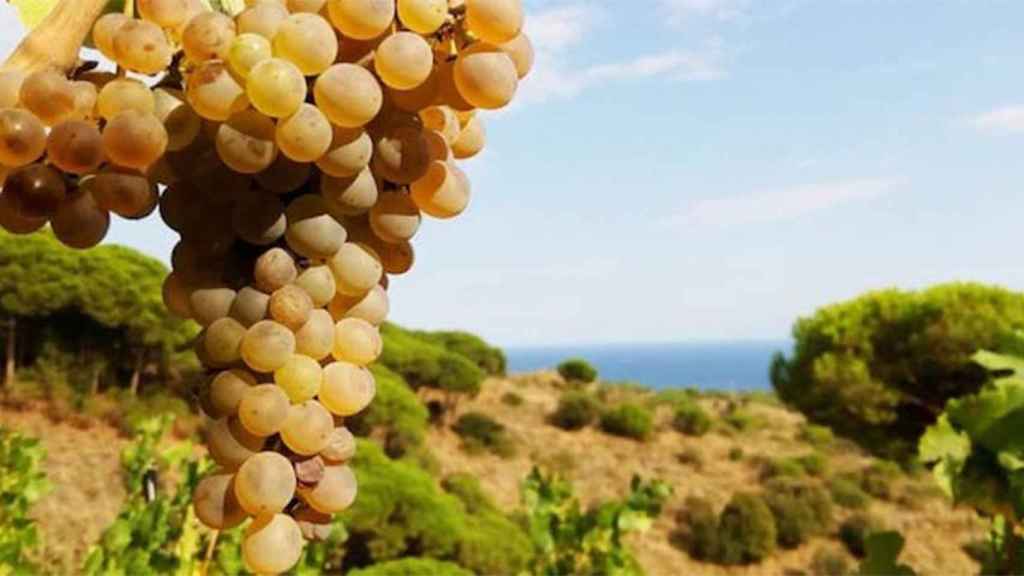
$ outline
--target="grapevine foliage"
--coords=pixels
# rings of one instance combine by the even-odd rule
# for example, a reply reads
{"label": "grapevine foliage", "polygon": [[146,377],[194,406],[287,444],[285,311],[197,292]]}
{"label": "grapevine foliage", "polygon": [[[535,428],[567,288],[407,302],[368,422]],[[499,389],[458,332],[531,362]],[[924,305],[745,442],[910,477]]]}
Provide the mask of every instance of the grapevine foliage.
{"label": "grapevine foliage", "polygon": [[35,523],[28,515],[29,508],[50,489],[50,485],[40,467],[46,453],[37,440],[0,428],[0,574],[16,576],[36,574],[38,570],[30,560],[29,554],[38,544],[39,538]]}
{"label": "grapevine foliage", "polygon": [[886,531],[870,534],[865,543],[866,558],[862,561],[859,571],[859,576],[915,576],[915,572],[909,566],[899,563],[898,558],[904,547],[905,543],[904,537],[897,532]]}
{"label": "grapevine foliage", "polygon": [[[192,574],[200,556],[202,535],[191,506],[192,493],[200,477],[202,463],[191,456],[193,446],[187,441],[164,448],[160,447],[160,441],[171,424],[171,417],[165,416],[142,422],[137,431],[137,441],[122,451],[122,461],[129,498],[117,519],[104,533],[99,543],[92,548],[83,568],[85,575],[147,575],[168,574],[185,575]],[[150,470],[160,470],[179,478],[177,487],[171,495],[157,492],[151,500],[147,498],[145,483]]]}
{"label": "grapevine foliage", "polygon": [[920,441],[920,458],[930,464],[939,483],[956,503],[971,506],[983,514],[997,518],[993,531],[991,558],[985,571],[1019,573],[1023,570],[1021,540],[1014,530],[1024,515],[1024,431],[1024,358],[981,351],[974,356],[974,361],[992,374],[992,380],[977,394],[950,401],[936,424],[929,429]]}
{"label": "grapevine foliage", "polygon": [[629,532],[647,530],[658,515],[671,492],[671,487],[662,481],[643,482],[638,476],[633,478],[630,494],[625,500],[605,503],[588,510],[583,510],[569,483],[554,476],[546,476],[535,468],[524,482],[523,495],[530,533],[537,552],[531,573],[541,575],[580,574],[631,575],[642,574],[642,569],[623,544],[622,539]]}

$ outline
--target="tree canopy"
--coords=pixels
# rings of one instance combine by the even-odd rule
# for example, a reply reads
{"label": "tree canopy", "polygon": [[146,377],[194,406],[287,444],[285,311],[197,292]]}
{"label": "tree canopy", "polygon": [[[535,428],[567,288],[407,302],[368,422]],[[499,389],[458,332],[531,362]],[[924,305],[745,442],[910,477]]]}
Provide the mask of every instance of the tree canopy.
{"label": "tree canopy", "polygon": [[771,380],[781,399],[803,412],[810,420],[827,425],[881,455],[902,460],[913,455],[919,437],[936,419],[950,399],[976,393],[986,379],[985,371],[970,360],[978,349],[1000,350],[1014,331],[1024,328],[1024,295],[1000,288],[957,282],[920,291],[887,290],[868,293],[858,298],[821,309],[811,317],[799,319],[793,330],[794,350],[789,358],[779,354],[771,367]]}

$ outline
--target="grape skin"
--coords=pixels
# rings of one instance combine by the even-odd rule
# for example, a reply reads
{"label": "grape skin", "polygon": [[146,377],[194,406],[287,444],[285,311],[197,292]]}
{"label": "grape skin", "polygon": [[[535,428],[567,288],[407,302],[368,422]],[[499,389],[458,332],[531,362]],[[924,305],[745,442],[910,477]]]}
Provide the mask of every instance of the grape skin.
{"label": "grape skin", "polygon": [[432,34],[440,28],[448,14],[448,0],[397,0],[398,17],[406,27],[420,34],[427,35]]}
{"label": "grape skin", "polygon": [[252,387],[245,391],[239,404],[238,416],[241,423],[250,433],[265,437],[278,433],[287,416],[290,401],[283,391],[275,384],[265,384]]}
{"label": "grape skin", "polygon": [[486,42],[498,44],[510,41],[520,34],[523,26],[524,16],[521,0],[465,0],[466,10],[466,23],[468,30]]}
{"label": "grape skin", "polygon": [[290,570],[299,560],[304,545],[301,531],[295,521],[289,516],[282,514],[275,514],[257,518],[246,530],[242,545],[243,560],[247,568],[255,573],[268,574],[278,574]]}
{"label": "grape skin", "polygon": [[60,174],[51,168],[41,164],[31,164],[12,171],[8,176],[4,184],[3,193],[10,198],[13,208],[24,218],[51,218],[65,199],[67,192],[66,184]]}
{"label": "grape skin", "polygon": [[208,11],[193,17],[188,23],[182,35],[182,44],[186,57],[193,62],[198,63],[213,59],[222,59],[226,57],[229,49],[237,33],[235,21],[229,17],[216,11]]}
{"label": "grape skin", "polygon": [[313,308],[313,302],[309,295],[300,287],[290,284],[279,289],[272,294],[269,303],[269,315],[276,321],[294,331],[300,329],[308,320]]}
{"label": "grape skin", "polygon": [[295,335],[285,327],[273,321],[263,320],[250,327],[242,342],[241,354],[246,364],[255,371],[269,373],[275,371],[284,365],[295,352]]}
{"label": "grape skin", "polygon": [[33,114],[46,125],[52,126],[71,118],[75,111],[74,90],[70,82],[64,75],[52,70],[41,70],[28,75],[22,83],[20,91],[20,104]]}
{"label": "grape skin", "polygon": [[76,249],[86,249],[98,245],[106,236],[110,223],[109,213],[99,207],[92,196],[88,191],[80,189],[70,194],[68,198],[59,206],[51,222],[51,227],[58,240],[67,246]]}
{"label": "grape skin", "polygon": [[295,114],[278,122],[275,135],[277,144],[285,155],[297,162],[314,162],[322,158],[331,146],[334,136],[334,131],[329,121],[319,109],[312,105],[303,103]]}
{"label": "grape skin", "polygon": [[[300,404],[316,397],[320,389],[323,375],[321,366],[315,359],[299,354],[295,354],[286,363],[274,373],[274,380],[290,399],[293,404]],[[320,451],[315,449],[314,453]]]}
{"label": "grape skin", "polygon": [[221,472],[207,476],[197,484],[193,495],[193,504],[196,516],[204,525],[215,530],[226,530],[239,525],[245,520],[246,514],[239,504],[234,492],[234,474]]}
{"label": "grape skin", "polygon": [[332,65],[337,58],[338,44],[335,33],[329,22],[317,14],[297,13],[289,16],[281,22],[273,39],[274,51],[277,56],[288,60],[297,65],[304,75],[311,76],[320,74]]}
{"label": "grape skin", "polygon": [[218,127],[215,138],[216,149],[222,161],[234,171],[245,174],[255,174],[269,167],[275,159],[278,153],[274,135],[275,125],[271,119],[254,110],[245,110],[234,115]]}
{"label": "grape skin", "polygon": [[26,165],[38,159],[45,152],[47,141],[47,134],[41,121],[33,114],[25,110],[13,108],[0,110],[0,164],[10,167],[18,167]]}
{"label": "grape skin", "polygon": [[454,80],[459,93],[464,99],[475,107],[494,110],[504,107],[511,101],[517,90],[519,77],[515,64],[509,56],[496,48],[484,45],[475,45],[473,49],[461,54],[455,64],[454,71]]}
{"label": "grape skin", "polygon": [[281,437],[285,444],[294,452],[301,455],[312,456],[324,450],[329,445],[334,428],[334,419],[330,412],[319,403],[314,400],[309,400],[294,404],[291,408],[288,419],[281,431]]}
{"label": "grape skin", "polygon": [[284,118],[295,114],[305,100],[308,89],[301,70],[291,62],[278,58],[271,58],[258,63],[250,72],[246,80],[246,92],[250,101],[255,108],[266,115],[275,118]]}
{"label": "grape skin", "polygon": [[156,74],[169,67],[173,56],[173,50],[162,29],[154,23],[144,20],[131,20],[118,28],[113,38],[113,48],[115,59],[122,67],[132,71],[150,75]]}
{"label": "grape skin", "polygon": [[433,54],[429,45],[423,37],[411,32],[398,32],[385,39],[377,49],[374,61],[374,65],[378,75],[385,84],[391,88],[398,90],[412,90],[427,80],[433,68]]}
{"label": "grape skin", "polygon": [[318,309],[312,312],[308,321],[296,334],[296,353],[310,357],[318,361],[324,360],[330,355],[334,347],[335,327],[335,322],[328,310]]}
{"label": "grape skin", "polygon": [[328,0],[327,7],[332,24],[346,36],[358,40],[368,40],[378,37],[388,29],[393,22],[396,8],[394,0]]}
{"label": "grape skin", "polygon": [[378,185],[370,168],[365,168],[357,176],[350,178],[332,178],[325,175],[321,179],[321,194],[326,202],[326,207],[336,218],[359,215],[368,211],[376,202],[379,196]]}
{"label": "grape skin", "polygon": [[252,516],[258,516],[281,512],[295,494],[296,486],[296,478],[292,464],[283,456],[275,452],[261,452],[251,457],[238,469],[234,479],[234,491],[242,508]]}
{"label": "grape skin", "polygon": [[48,136],[47,145],[47,151],[48,159],[56,166],[65,172],[76,174],[85,174],[95,171],[104,160],[102,136],[98,128],[93,123],[73,120],[65,122],[53,128]]}
{"label": "grape skin", "polygon": [[210,403],[217,413],[212,416],[220,417],[237,415],[240,402],[245,392],[250,388],[257,385],[256,379],[250,372],[240,369],[233,369],[220,372],[214,376],[209,385],[209,397]]}
{"label": "grape skin", "polygon": [[108,159],[119,165],[144,171],[164,154],[168,143],[168,136],[163,124],[153,114],[146,114],[133,110],[127,110],[120,113],[107,123],[103,131],[103,148]]}
{"label": "grape skin", "polygon": [[355,500],[357,491],[357,480],[350,467],[343,465],[326,466],[323,478],[318,484],[310,488],[300,488],[299,494],[313,509],[326,514],[333,514],[341,512],[350,507]]}
{"label": "grape skin", "polygon": [[211,423],[206,432],[205,437],[212,458],[223,467],[233,470],[238,468],[243,463],[263,448],[266,439],[250,433],[241,425],[237,418],[221,418]]}
{"label": "grape skin", "polygon": [[328,262],[337,284],[338,292],[353,296],[365,294],[380,281],[383,270],[377,255],[366,245],[346,242]]}
{"label": "grape skin", "polygon": [[383,104],[383,91],[371,73],[362,67],[351,64],[335,64],[319,76],[314,85],[314,93],[316,104],[332,123],[338,126],[348,128],[356,128],[364,126],[379,113]]}
{"label": "grape skin", "polygon": [[324,259],[333,256],[342,248],[347,236],[345,228],[328,213],[324,199],[318,195],[307,194],[293,201],[286,210],[286,216],[288,220],[288,228],[285,236],[290,247],[298,253],[309,258]]}
{"label": "grape skin", "polygon": [[375,326],[359,318],[344,318],[335,325],[335,341],[332,353],[335,359],[359,366],[367,366],[378,358],[382,350],[382,342],[379,331]]}

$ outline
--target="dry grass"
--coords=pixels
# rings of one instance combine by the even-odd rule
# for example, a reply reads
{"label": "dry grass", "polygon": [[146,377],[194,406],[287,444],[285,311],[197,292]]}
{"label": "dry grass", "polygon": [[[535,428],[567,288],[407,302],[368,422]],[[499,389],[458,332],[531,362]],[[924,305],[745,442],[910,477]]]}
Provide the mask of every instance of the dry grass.
{"label": "dry grass", "polygon": [[0,425],[41,439],[47,451],[45,471],[54,489],[34,507],[32,514],[38,521],[43,544],[40,561],[50,574],[74,574],[83,561],[90,544],[96,541],[117,516],[126,497],[122,481],[119,454],[127,440],[120,436],[118,430],[106,424],[79,418],[69,421],[55,421],[42,412],[26,406],[21,410],[0,409]]}
{"label": "dry grass", "polygon": [[[631,536],[631,542],[641,563],[651,575],[701,574],[754,575],[778,575],[807,572],[815,552],[824,545],[836,546],[835,534],[808,543],[795,550],[781,551],[760,565],[745,567],[723,567],[696,561],[671,542],[684,501],[690,496],[704,497],[722,508],[735,491],[758,489],[760,469],[752,460],[761,457],[793,456],[809,453],[813,448],[796,438],[804,418],[783,408],[754,402],[743,408],[761,424],[746,432],[712,433],[700,438],[686,437],[670,429],[668,407],[657,410],[658,433],[647,443],[609,436],[592,428],[570,433],[547,424],[546,417],[555,409],[562,385],[556,375],[543,373],[522,377],[488,380],[480,396],[459,406],[460,413],[472,410],[487,413],[506,426],[520,448],[517,457],[506,459],[486,454],[467,455],[460,447],[460,439],[448,430],[433,428],[428,441],[440,461],[443,474],[466,472],[474,474],[502,507],[512,510],[519,505],[519,484],[536,462],[572,478],[579,496],[587,504],[624,495],[634,474],[666,480],[676,489],[666,511],[648,533]],[[902,559],[923,574],[976,574],[979,566],[960,549],[962,544],[983,534],[984,526],[971,512],[952,510],[946,500],[935,498],[917,503],[914,510],[875,500],[870,510],[907,537],[907,546]],[[844,443],[829,455],[830,468],[837,471],[856,470],[869,464],[871,459]],[[719,398],[702,399],[706,408],[717,413],[726,409],[730,400]],[[684,451],[700,453],[703,463],[699,470],[678,457]],[[509,406],[500,399],[512,390],[524,398],[522,406]],[[746,455],[741,461],[730,461],[729,450],[739,445]],[[837,507],[838,522],[849,513]]]}

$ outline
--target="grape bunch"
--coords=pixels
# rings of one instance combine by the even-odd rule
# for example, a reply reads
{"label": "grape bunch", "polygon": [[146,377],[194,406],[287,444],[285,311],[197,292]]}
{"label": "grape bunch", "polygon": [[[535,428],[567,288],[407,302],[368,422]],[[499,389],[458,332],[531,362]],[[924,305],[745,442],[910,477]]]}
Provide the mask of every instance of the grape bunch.
{"label": "grape bunch", "polygon": [[234,15],[208,10],[197,0],[136,0],[123,12],[103,14],[92,26],[92,42],[119,72],[0,71],[0,226],[14,233],[30,233],[49,223],[58,240],[78,249],[94,246],[106,236],[111,214],[142,219],[158,209],[163,222],[179,235],[163,295],[168,310],[203,326],[194,349],[210,376],[198,399],[209,420],[206,436],[209,452],[220,468],[199,483],[194,502],[197,517],[211,529],[231,529],[251,517],[243,544],[244,561],[253,572],[270,574],[288,571],[298,560],[306,540],[325,538],[333,515],[347,509],[356,497],[356,479],[347,463],[355,453],[355,441],[344,422],[370,405],[376,389],[370,366],[382,351],[379,328],[389,313],[388,278],[409,272],[414,262],[413,240],[423,216],[452,219],[468,208],[471,182],[456,162],[479,154],[486,140],[480,111],[508,106],[534,61],[520,0],[256,0]]}

